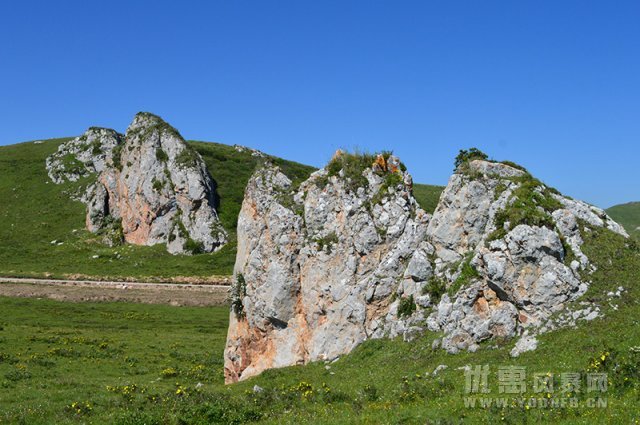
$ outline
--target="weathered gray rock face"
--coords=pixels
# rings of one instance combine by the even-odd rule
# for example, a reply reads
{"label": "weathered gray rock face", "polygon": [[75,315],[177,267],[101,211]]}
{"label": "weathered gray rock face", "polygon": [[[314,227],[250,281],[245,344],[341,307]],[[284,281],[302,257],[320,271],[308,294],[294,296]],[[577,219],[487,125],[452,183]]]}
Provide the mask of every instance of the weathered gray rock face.
{"label": "weathered gray rock face", "polygon": [[[503,209],[516,184],[506,179],[520,177],[526,173],[522,171],[502,164],[476,160],[469,164],[469,174],[480,174],[475,178],[470,178],[466,173],[456,173],[452,175],[435,211],[428,230],[430,238],[436,248],[438,257],[446,263],[450,263],[461,259],[463,254],[471,250],[479,244],[486,231],[491,229],[492,222],[496,212]],[[496,189],[500,183],[506,185],[499,199],[495,199]]]}
{"label": "weathered gray rock face", "polygon": [[[47,160],[50,175],[54,181],[77,180],[76,176],[98,173],[96,182],[89,187],[83,199],[87,206],[87,227],[91,232],[114,231],[120,233],[126,242],[139,245],[166,244],[169,252],[178,253],[211,252],[221,247],[228,238],[219,223],[216,212],[215,186],[201,157],[187,145],[178,132],[156,115],[141,113],[136,116],[124,137],[111,130],[90,130],[81,137],[61,146],[59,152]],[[84,171],[70,173],[67,167],[58,165],[70,160],[70,154],[78,162],[84,164]]]}
{"label": "weathered gray rock face", "polygon": [[124,143],[124,137],[115,131],[110,129],[91,127],[81,136],[60,145],[58,151],[46,159],[46,166],[49,176],[57,185],[69,181],[75,182],[81,178],[104,171],[108,164],[112,163],[112,152],[118,146]]}
{"label": "weathered gray rock face", "polygon": [[[354,191],[349,188],[350,181],[342,172],[331,177],[326,169],[316,172],[298,188],[292,189],[290,181],[275,167],[266,167],[253,176],[248,185],[238,224],[238,250],[235,269],[237,281],[225,356],[226,382],[247,378],[269,368],[334,358],[351,350],[367,338],[395,333],[420,321],[418,312],[406,320],[398,318],[399,300],[393,300],[400,281],[407,291],[415,292],[431,271],[425,255],[433,249],[424,242],[429,215],[420,209],[411,195],[408,175],[386,163],[393,164],[398,160],[392,157],[380,160],[384,167],[375,172],[371,166],[361,171],[367,183]],[[412,264],[411,271],[405,274],[408,262]]]}
{"label": "weathered gray rock face", "polygon": [[[444,296],[427,320],[429,330],[445,332],[441,347],[452,353],[465,349],[476,350],[479,342],[496,337],[512,337],[544,325],[551,316],[585,293],[589,285],[581,280],[581,272],[588,273],[589,260],[580,249],[582,243],[581,230],[585,225],[606,227],[625,236],[624,230],[601,210],[584,203],[571,200],[555,193],[523,171],[504,164],[475,160],[464,171],[454,174],[443,194],[430,226],[428,236],[437,248],[436,271],[448,284],[452,297]],[[460,277],[466,264],[475,271],[466,281]],[[460,278],[464,284],[457,292],[455,283],[460,284]]]}
{"label": "weathered gray rock face", "polygon": [[426,330],[445,333],[440,346],[450,352],[477,349],[483,340],[525,335],[513,355],[535,348],[535,330],[549,323],[550,316],[581,296],[589,287],[580,275],[589,273],[590,262],[580,249],[585,226],[604,226],[625,236],[624,231],[601,210],[559,195],[517,167],[478,159],[464,164],[451,178],[432,218],[419,209],[411,194],[411,179],[396,158],[378,157],[371,166],[363,168],[359,188],[343,169],[336,173],[341,155],[325,169],[316,172],[297,189],[276,167],[268,167],[255,174],[249,183],[239,220],[233,308],[225,354],[226,382],[234,382],[257,374],[266,369],[334,358],[349,351],[368,338],[403,336],[405,341]]}

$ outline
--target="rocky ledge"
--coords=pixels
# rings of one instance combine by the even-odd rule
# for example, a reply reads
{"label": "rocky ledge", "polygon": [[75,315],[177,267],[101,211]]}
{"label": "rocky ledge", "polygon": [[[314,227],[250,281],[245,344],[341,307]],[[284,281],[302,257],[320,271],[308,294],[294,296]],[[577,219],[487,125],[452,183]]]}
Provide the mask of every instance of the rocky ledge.
{"label": "rocky ledge", "polygon": [[514,355],[536,347],[535,333],[549,324],[552,315],[583,294],[589,286],[586,278],[593,267],[581,250],[582,233],[597,225],[626,236],[624,230],[600,209],[560,195],[514,164],[490,161],[474,150],[461,152],[453,174],[433,216],[422,211],[412,195],[412,179],[398,158],[388,154],[372,156],[338,152],[329,164],[296,188],[276,166],[268,165],[257,171],[249,181],[238,223],[238,252],[236,258],[231,317],[225,354],[225,376],[228,383],[251,377],[266,369],[336,358],[370,338],[402,336],[408,340],[423,332],[438,332],[445,336],[437,343],[450,352],[479,349],[478,343],[493,338],[523,337],[514,350]]}
{"label": "rocky ledge", "polygon": [[82,198],[87,206],[86,224],[89,231],[103,235],[104,242],[111,244],[125,242],[140,245],[166,244],[168,251],[175,254],[182,253],[186,254],[215,251],[227,243],[227,236],[219,222],[215,207],[217,203],[215,185],[200,155],[189,147],[178,132],[159,117],[149,113],[138,113],[124,135],[109,129],[91,128],[83,135],[60,146],[57,152],[47,158],[46,166],[50,177],[56,184],[88,178],[92,181]]}

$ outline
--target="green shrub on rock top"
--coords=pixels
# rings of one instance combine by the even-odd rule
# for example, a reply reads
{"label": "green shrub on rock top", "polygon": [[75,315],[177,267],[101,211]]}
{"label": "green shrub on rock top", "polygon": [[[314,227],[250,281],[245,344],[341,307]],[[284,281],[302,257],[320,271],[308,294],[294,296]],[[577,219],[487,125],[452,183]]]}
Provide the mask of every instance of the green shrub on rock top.
{"label": "green shrub on rock top", "polygon": [[499,163],[501,163],[508,166],[525,172],[528,173],[528,170],[524,167],[514,162],[510,161],[502,161]]}
{"label": "green shrub on rock top", "polygon": [[[339,178],[343,183],[346,189],[355,194],[359,188],[369,189],[369,183],[364,171],[373,169],[375,173],[384,179],[378,190],[367,204],[370,207],[381,202],[389,193],[389,188],[394,188],[403,182],[403,178],[402,173],[407,170],[406,165],[401,162],[398,165],[398,169],[391,170],[387,168],[388,160],[394,154],[390,151],[384,151],[373,154],[356,152],[354,153],[339,151],[332,159],[325,168],[328,173],[315,179],[315,184],[319,189],[324,189],[331,178]],[[380,166],[375,168],[375,163]]]}
{"label": "green shrub on rock top", "polygon": [[340,152],[330,161],[326,168],[328,173],[327,180],[319,183],[325,185],[329,178],[335,176],[339,176],[342,170],[342,177],[349,191],[356,192],[359,187],[368,187],[368,180],[363,176],[363,172],[367,169],[371,167],[376,158],[376,154],[362,153],[358,153]]}
{"label": "green shrub on rock top", "polygon": [[485,153],[474,147],[467,150],[460,150],[454,161],[454,172],[461,172],[471,177],[481,177],[482,173],[477,172],[475,173],[470,170],[468,166],[469,163],[475,160],[481,160],[493,163],[502,164],[529,174],[526,168],[512,161],[499,161],[491,159]]}
{"label": "green shrub on rock top", "polygon": [[459,151],[459,152],[455,159],[454,164],[454,171],[458,170],[459,167],[470,162],[474,160],[488,160],[488,155],[478,149],[474,147],[467,150],[463,149]]}
{"label": "green shrub on rock top", "polygon": [[145,139],[151,137],[155,131],[160,135],[165,133],[173,137],[177,138],[182,139],[182,137],[178,130],[166,122],[160,117],[154,114],[147,112],[140,112],[135,116],[144,118],[152,121],[152,125],[149,125],[143,128],[137,129],[136,131],[141,139]]}

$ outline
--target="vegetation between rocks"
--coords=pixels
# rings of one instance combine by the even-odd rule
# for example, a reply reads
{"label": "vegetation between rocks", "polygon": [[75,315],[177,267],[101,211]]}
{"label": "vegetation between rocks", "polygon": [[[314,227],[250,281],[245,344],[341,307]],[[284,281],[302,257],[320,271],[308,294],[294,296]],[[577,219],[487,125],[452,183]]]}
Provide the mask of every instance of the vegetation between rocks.
{"label": "vegetation between rocks", "polygon": [[318,246],[318,251],[323,251],[326,247],[327,253],[331,254],[333,245],[338,243],[339,241],[337,234],[335,232],[331,232],[323,237],[319,237],[314,239]]}
{"label": "vegetation between rocks", "polygon": [[459,267],[459,274],[452,284],[451,284],[447,290],[448,296],[453,297],[457,293],[459,289],[464,287],[468,285],[474,279],[480,277],[479,273],[476,269],[471,263],[473,257],[473,253],[470,253],[465,256]]}
{"label": "vegetation between rocks", "polygon": [[520,224],[550,228],[555,230],[555,224],[551,215],[553,211],[562,208],[562,204],[552,196],[554,194],[554,190],[547,187],[537,179],[533,178],[530,174],[527,173],[522,176],[508,179],[517,185],[507,202],[506,207],[496,213],[495,220],[496,230],[487,238],[487,242],[502,238],[511,230]]}
{"label": "vegetation between rocks", "polygon": [[423,295],[429,295],[432,304],[436,305],[447,291],[447,284],[445,280],[435,275],[432,275],[422,289]]}
{"label": "vegetation between rocks", "polygon": [[416,305],[413,294],[409,296],[400,298],[398,309],[398,317],[402,318],[411,316],[416,310]]}
{"label": "vegetation between rocks", "polygon": [[246,282],[244,277],[242,273],[237,273],[231,288],[231,309],[238,319],[243,318],[245,314],[244,315],[244,311],[243,300],[247,294],[246,289]]}
{"label": "vegetation between rocks", "polygon": [[160,147],[157,147],[156,150],[156,158],[158,161],[165,162],[169,160],[168,154]]}

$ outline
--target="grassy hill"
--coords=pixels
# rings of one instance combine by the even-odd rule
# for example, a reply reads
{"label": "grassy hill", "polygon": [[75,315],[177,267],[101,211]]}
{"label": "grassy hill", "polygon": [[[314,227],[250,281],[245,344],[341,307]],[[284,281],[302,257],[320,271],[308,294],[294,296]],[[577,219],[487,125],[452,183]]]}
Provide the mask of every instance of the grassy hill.
{"label": "grassy hill", "polygon": [[610,216],[624,227],[630,235],[640,239],[640,202],[632,202],[614,206],[606,210],[606,211]]}
{"label": "grassy hill", "polygon": [[414,184],[413,190],[413,194],[415,198],[422,208],[429,213],[433,213],[435,210],[439,201],[440,196],[443,191],[445,187],[443,186],[430,185],[420,184]]}
{"label": "grassy hill", "polygon": [[[591,276],[592,284],[584,298],[600,304],[604,317],[540,336],[538,349],[514,359],[508,355],[515,341],[488,341],[477,352],[452,355],[431,348],[433,340],[441,335],[429,333],[409,343],[398,340],[370,340],[329,366],[323,362],[268,371],[258,377],[226,387],[223,383],[222,359],[228,318],[228,308],[175,308],[168,306],[115,303],[66,303],[47,300],[0,298],[0,388],[0,423],[188,424],[261,422],[274,424],[399,423],[405,424],[524,423],[584,424],[601,423],[631,424],[640,421],[640,287],[636,284],[640,271],[640,249],[619,236],[602,229],[586,234],[584,251],[598,268]],[[500,393],[498,373],[500,367],[525,367],[527,385],[522,394]],[[464,366],[489,365],[489,394],[466,394]],[[468,396],[510,400],[505,406],[471,408],[464,404]],[[607,391],[588,392],[586,373],[607,373]],[[566,393],[561,387],[563,373],[580,373],[581,391]],[[554,390],[534,392],[534,373],[553,377]],[[542,408],[518,403],[522,399],[565,400],[565,406]],[[626,289],[621,298],[609,299],[605,294],[621,285]],[[607,402],[606,407],[590,406],[590,400],[598,398]],[[440,365],[448,366],[435,376],[431,373]],[[254,385],[263,388],[254,393]]]}
{"label": "grassy hill", "polygon": [[[174,256],[167,253],[164,246],[145,247],[128,245],[112,248],[99,243],[95,236],[85,230],[85,206],[80,202],[71,200],[70,195],[78,192],[90,182],[87,178],[77,183],[53,184],[48,178],[45,167],[45,158],[55,151],[66,139],[49,139],[41,143],[32,142],[0,147],[0,253],[0,276],[28,276],[121,278],[151,279],[158,278],[191,277],[204,278],[231,274],[235,259],[236,225],[246,183],[260,160],[247,151],[239,152],[232,146],[203,142],[189,142],[202,156],[218,186],[220,220],[229,234],[231,242],[217,253],[191,256]],[[312,167],[279,158],[271,157],[293,181],[301,181],[314,171]],[[424,208],[433,210],[442,188],[416,184],[416,197]]]}
{"label": "grassy hill", "polygon": [[[55,277],[84,275],[106,278],[164,278],[180,276],[206,277],[231,274],[235,256],[235,238],[236,218],[242,202],[244,188],[258,161],[249,151],[238,152],[231,146],[211,143],[189,142],[201,153],[218,185],[218,192],[221,199],[219,210],[221,222],[230,235],[230,243],[217,253],[191,256],[174,256],[167,253],[164,246],[145,247],[129,245],[111,248],[99,243],[93,235],[85,230],[85,206],[80,202],[71,200],[70,195],[78,192],[90,182],[86,179],[76,183],[55,185],[48,178],[45,167],[45,158],[56,150],[61,143],[70,139],[51,139],[38,144],[32,142],[0,147],[0,259],[0,276],[39,276],[50,275]],[[271,158],[294,180],[303,179],[313,171],[311,167],[278,158]]]}

